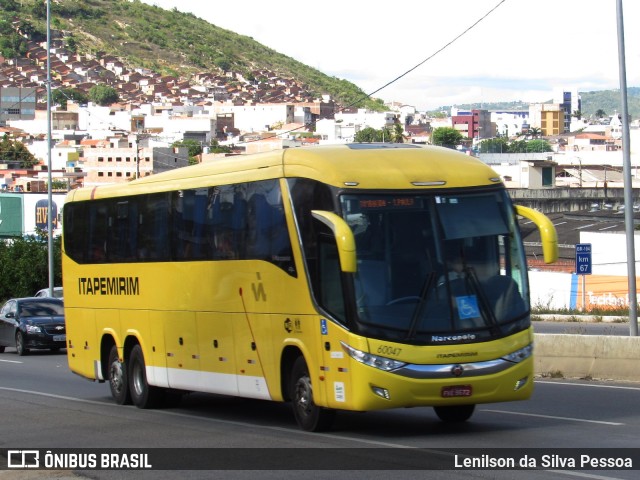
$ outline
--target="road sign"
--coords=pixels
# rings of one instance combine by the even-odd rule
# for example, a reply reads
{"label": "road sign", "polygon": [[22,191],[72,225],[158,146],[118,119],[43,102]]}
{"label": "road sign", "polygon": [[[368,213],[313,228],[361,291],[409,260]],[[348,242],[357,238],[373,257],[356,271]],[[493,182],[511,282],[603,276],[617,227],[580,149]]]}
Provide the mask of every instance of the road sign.
{"label": "road sign", "polygon": [[592,274],[592,245],[589,243],[584,243],[580,244],[576,244],[575,255],[575,268],[576,274],[583,275],[588,275]]}

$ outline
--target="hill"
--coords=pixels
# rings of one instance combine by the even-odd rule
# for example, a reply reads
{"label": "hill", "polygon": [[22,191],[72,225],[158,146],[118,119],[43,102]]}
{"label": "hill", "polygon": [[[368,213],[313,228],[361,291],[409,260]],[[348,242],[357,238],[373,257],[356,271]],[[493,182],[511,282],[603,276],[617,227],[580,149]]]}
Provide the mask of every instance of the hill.
{"label": "hill", "polygon": [[[595,118],[598,110],[604,111],[606,115],[613,115],[622,111],[621,105],[620,90],[610,90],[583,92],[578,92],[582,101],[582,106],[581,112],[584,118]],[[476,103],[456,105],[459,109],[466,110],[475,109],[498,110],[528,110],[530,103],[519,101],[512,101],[510,102],[496,102]],[[632,119],[636,119],[640,118],[640,87],[627,87],[627,100],[629,112]],[[442,107],[445,111],[449,111],[451,106]],[[551,100],[541,102],[544,103],[551,103]]]}
{"label": "hill", "polygon": [[[356,106],[379,110],[385,110],[382,100],[369,99],[363,90],[346,80],[328,76],[285,55],[279,53],[245,36],[217,27],[189,13],[163,9],[133,0],[62,0],[51,3],[52,28],[63,33],[66,47],[73,52],[112,55],[122,59],[130,68],[143,67],[158,73],[189,79],[198,72],[237,72],[250,79],[256,71],[268,70],[303,83],[311,93],[317,96],[329,93],[340,106]],[[46,37],[46,7],[41,0],[0,0],[0,24],[21,23],[20,30],[34,40],[39,41]],[[12,38],[0,43],[0,48],[14,49],[20,38]],[[203,8],[211,7],[203,1]]]}

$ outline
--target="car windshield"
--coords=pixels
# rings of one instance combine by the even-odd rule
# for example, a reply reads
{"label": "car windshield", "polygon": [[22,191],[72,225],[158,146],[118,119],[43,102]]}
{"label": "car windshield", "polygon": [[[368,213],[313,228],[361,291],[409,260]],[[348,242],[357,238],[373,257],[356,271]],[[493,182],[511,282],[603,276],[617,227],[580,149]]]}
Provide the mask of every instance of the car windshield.
{"label": "car windshield", "polygon": [[50,302],[30,302],[26,303],[20,304],[19,309],[19,314],[21,317],[34,316],[62,316],[64,313],[64,309],[63,304]]}
{"label": "car windshield", "polygon": [[[470,341],[485,336],[496,337],[507,333],[507,324],[528,318],[528,291],[525,260],[510,201],[503,191],[484,193],[445,195],[345,195],[341,198],[344,217],[353,230],[356,242],[357,270],[353,277],[358,329],[368,336],[406,342],[427,343],[461,337],[468,332]],[[510,328],[522,328],[521,324]]]}

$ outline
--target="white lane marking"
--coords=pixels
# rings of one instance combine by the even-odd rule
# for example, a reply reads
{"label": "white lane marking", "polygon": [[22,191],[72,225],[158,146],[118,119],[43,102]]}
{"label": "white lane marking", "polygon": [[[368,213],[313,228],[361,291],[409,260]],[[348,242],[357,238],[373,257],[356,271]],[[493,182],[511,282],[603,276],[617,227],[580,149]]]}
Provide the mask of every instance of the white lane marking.
{"label": "white lane marking", "polygon": [[547,472],[551,472],[555,474],[561,474],[565,475],[598,480],[623,480],[618,477],[605,476],[580,472],[576,472],[565,470],[562,471],[558,470],[544,470]]}
{"label": "white lane marking", "polygon": [[[370,445],[403,449],[412,449],[416,447],[396,443],[384,442],[324,433],[315,433],[302,431],[296,428],[288,428],[268,426],[260,426],[260,428],[282,432],[290,433],[317,438],[322,437],[332,438],[338,440]],[[118,408],[122,408],[122,406],[112,403],[88,400],[71,397],[28,390],[5,387],[0,387],[0,390],[4,390],[72,401],[80,403],[103,406],[110,406]],[[255,429],[258,425],[242,422],[215,419],[204,417],[199,417],[188,414],[158,410],[152,410],[153,413],[158,414],[169,415],[175,417],[221,424],[227,424],[251,428]],[[595,480],[621,480],[617,477],[604,476],[580,472],[576,472],[564,470],[556,470],[546,469],[542,472],[550,472],[556,474],[590,479]],[[421,451],[433,453],[444,456],[453,456],[455,452],[451,452],[421,448]],[[513,414],[516,412],[508,412],[494,411],[496,412]]]}
{"label": "white lane marking", "polygon": [[568,417],[556,416],[537,414],[518,412],[498,410],[488,409],[482,409],[481,412],[487,412],[505,414],[525,416],[568,421],[587,423],[591,423],[607,425],[620,426],[625,425],[624,423],[601,421]]}
{"label": "white lane marking", "polygon": [[25,362],[20,361],[10,360],[6,360],[0,359],[0,362],[8,363],[12,363],[21,364]]}
{"label": "white lane marking", "polygon": [[591,384],[585,383],[559,382],[549,381],[542,381],[536,380],[535,383],[554,385],[562,385],[587,387],[596,388],[605,388],[616,389],[633,390],[640,391],[640,387],[623,386],[611,385]]}
{"label": "white lane marking", "polygon": [[[335,439],[385,447],[410,449],[415,447],[394,443],[369,440],[351,437],[346,437],[332,434],[307,432],[292,428],[258,425],[250,423],[201,417],[189,414],[162,410],[153,410],[148,412],[151,413],[165,415],[199,421],[205,421],[213,423],[231,425],[245,427],[253,429],[257,427],[268,430],[272,430],[280,432],[295,433],[307,436],[316,437],[321,436]],[[0,391],[4,390],[13,392],[29,394],[45,397],[71,401],[92,405],[107,406],[122,408],[122,406],[113,403],[82,399],[43,392],[6,387],[0,387]]]}

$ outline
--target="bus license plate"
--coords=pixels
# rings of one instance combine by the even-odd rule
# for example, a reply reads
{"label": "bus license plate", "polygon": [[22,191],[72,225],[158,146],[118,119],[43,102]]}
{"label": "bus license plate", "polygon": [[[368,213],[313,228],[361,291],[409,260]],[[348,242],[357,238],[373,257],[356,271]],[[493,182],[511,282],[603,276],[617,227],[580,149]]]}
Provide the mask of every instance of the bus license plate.
{"label": "bus license plate", "polygon": [[472,394],[472,385],[456,385],[452,386],[442,387],[441,392],[441,396],[445,398],[454,397],[470,397]]}
{"label": "bus license plate", "polygon": [[54,336],[53,337],[53,341],[57,342],[60,341],[66,341],[66,335],[56,335]]}

